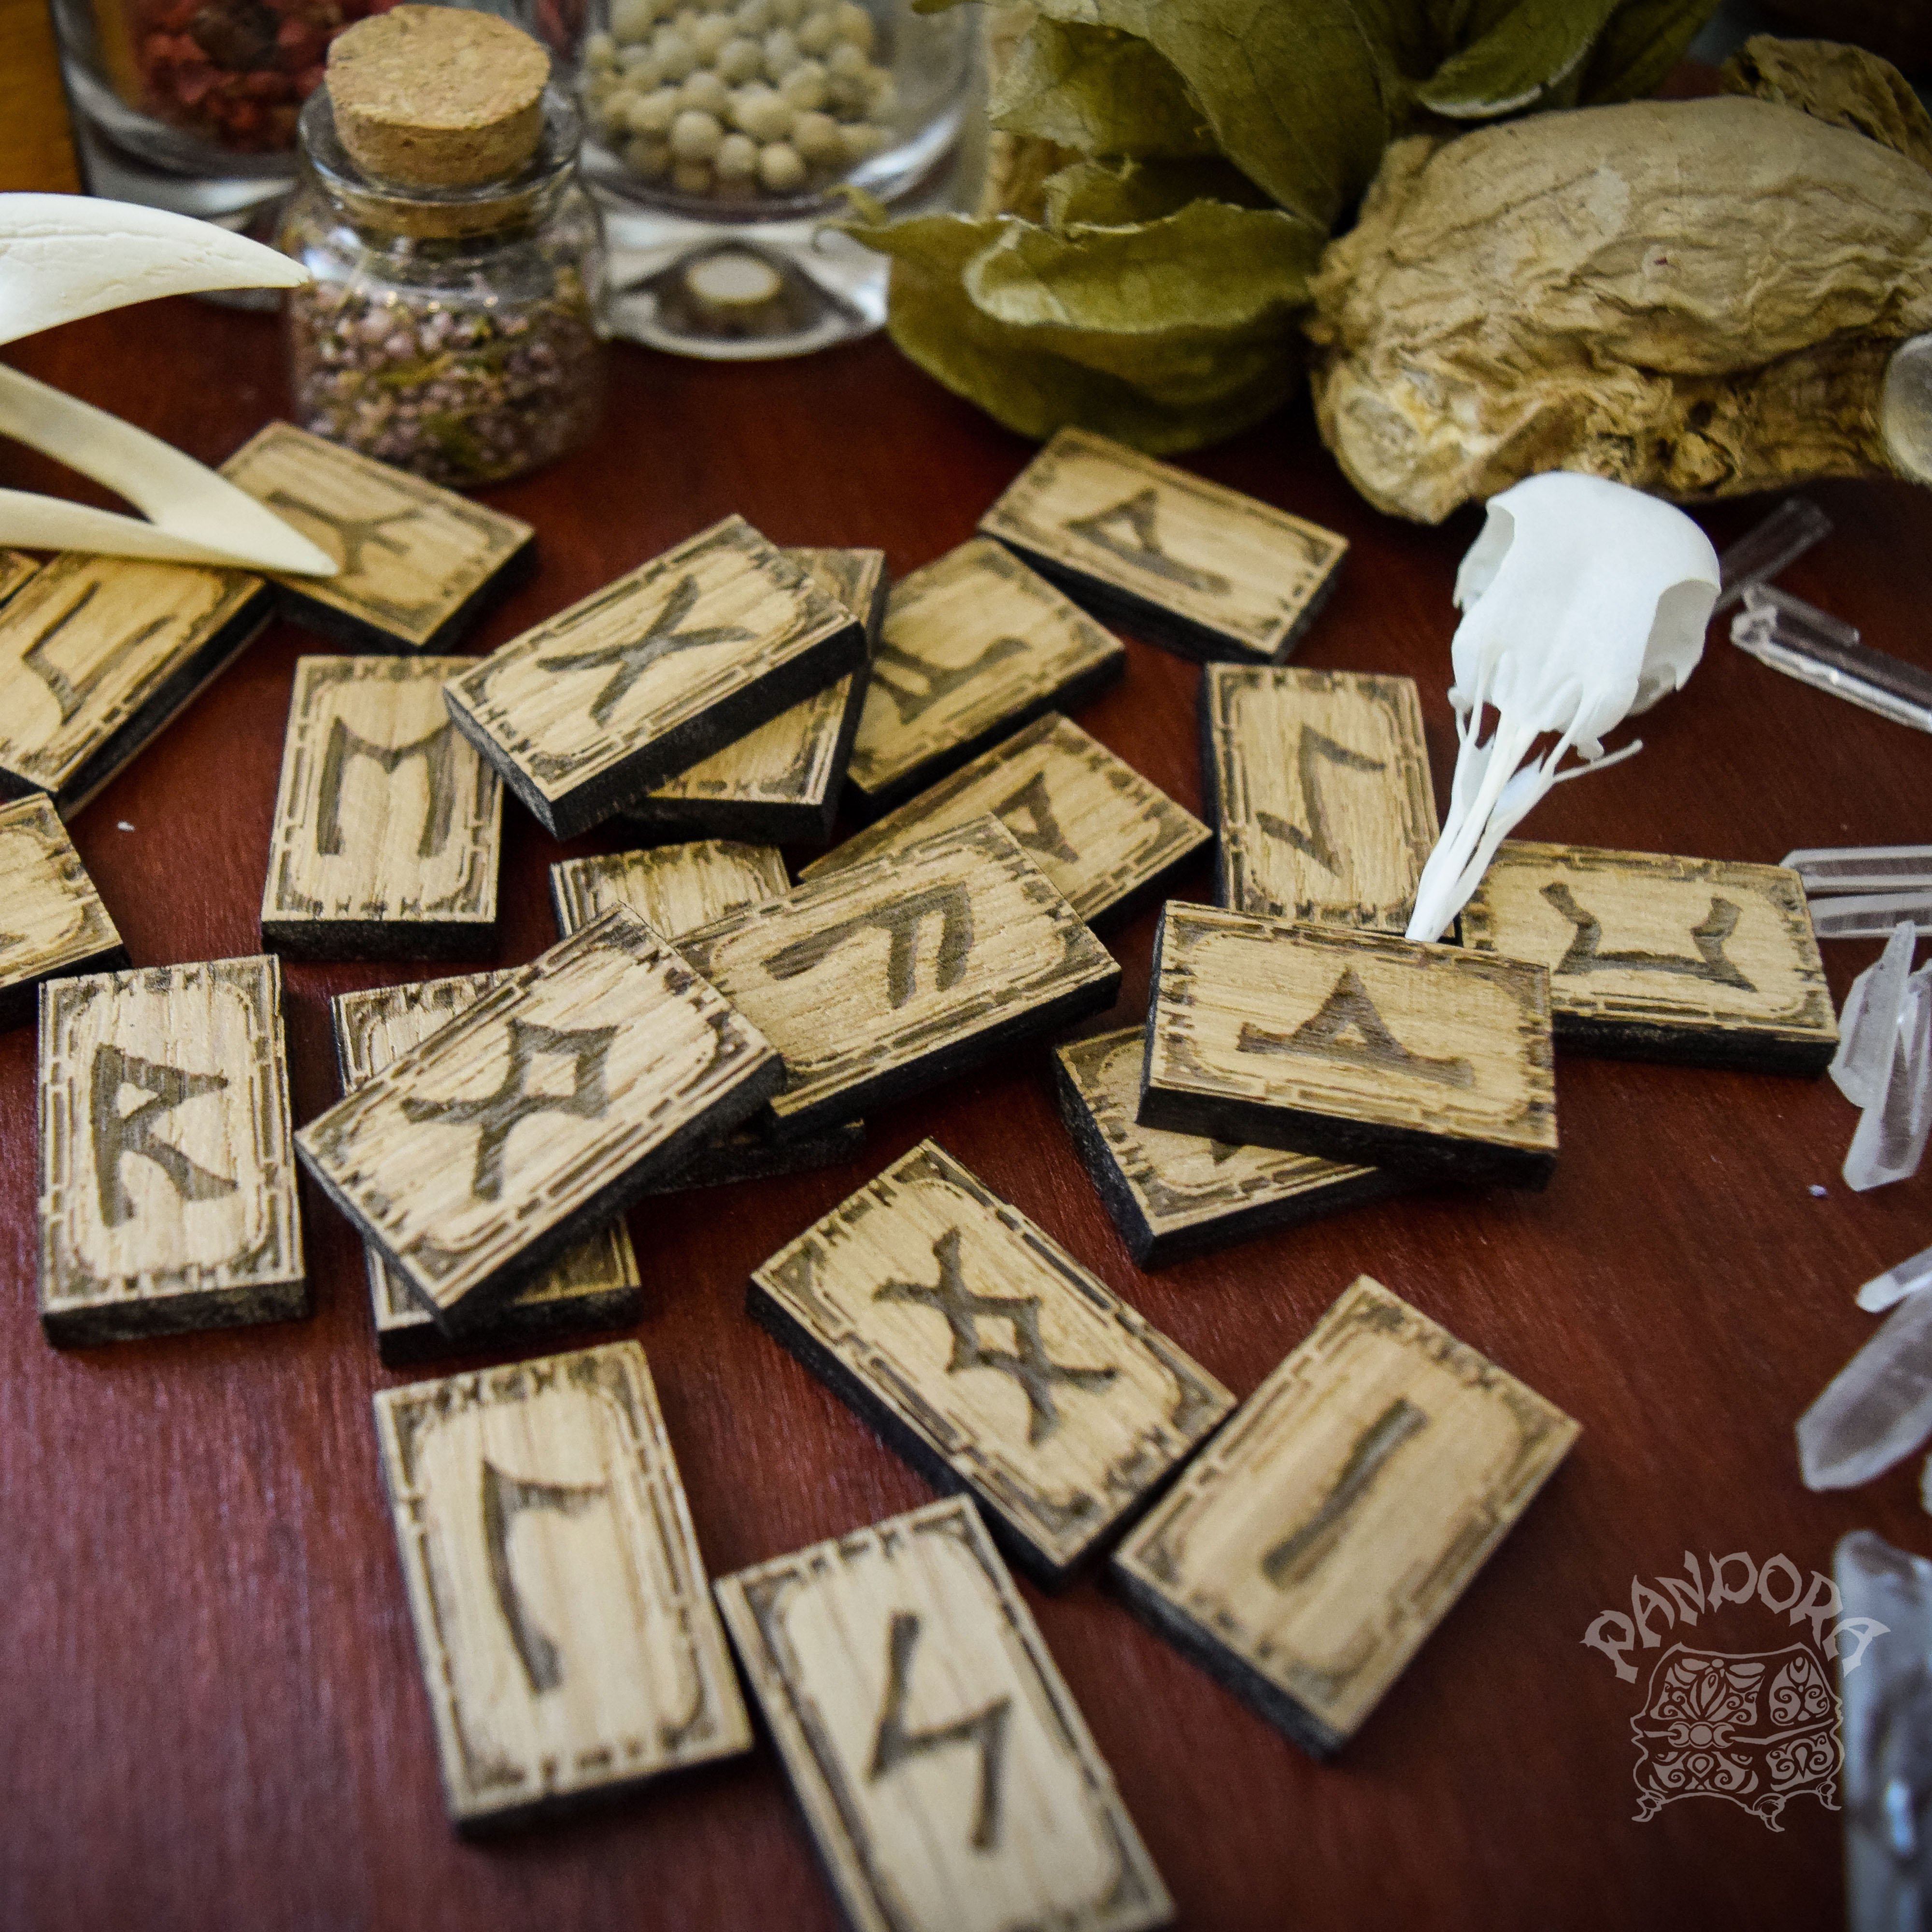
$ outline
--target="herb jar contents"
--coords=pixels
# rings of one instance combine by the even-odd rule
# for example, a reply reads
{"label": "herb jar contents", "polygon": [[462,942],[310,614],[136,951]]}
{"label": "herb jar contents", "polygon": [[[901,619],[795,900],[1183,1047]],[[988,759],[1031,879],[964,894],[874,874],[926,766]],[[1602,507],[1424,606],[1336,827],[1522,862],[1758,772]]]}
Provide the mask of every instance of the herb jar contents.
{"label": "herb jar contents", "polygon": [[602,415],[603,354],[595,319],[603,262],[599,217],[575,175],[581,127],[567,94],[548,82],[548,56],[538,43],[499,18],[454,8],[404,5],[359,24],[332,46],[326,85],[313,93],[301,117],[301,179],[284,220],[280,245],[311,270],[312,282],[291,292],[288,313],[295,412],[308,430],[436,482],[458,487],[500,481],[546,463],[586,440]]}

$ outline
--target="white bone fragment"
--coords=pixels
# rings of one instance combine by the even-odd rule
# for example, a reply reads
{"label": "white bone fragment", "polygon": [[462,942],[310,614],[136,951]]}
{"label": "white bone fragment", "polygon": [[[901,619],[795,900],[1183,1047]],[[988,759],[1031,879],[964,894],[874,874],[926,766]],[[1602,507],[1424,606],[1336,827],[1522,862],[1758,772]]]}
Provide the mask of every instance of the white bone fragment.
{"label": "white bone fragment", "polygon": [[[1705,629],[1720,586],[1718,560],[1707,538],[1685,514],[1641,492],[1597,477],[1556,472],[1527,479],[1490,500],[1486,524],[1458,570],[1454,602],[1466,613],[1451,646],[1460,746],[1448,818],[1421,875],[1409,939],[1439,939],[1473,891],[1501,842],[1555,784],[1640,750],[1639,741],[1605,757],[1603,735],[1684,683],[1702,656]],[[1539,739],[1555,734],[1555,748],[1526,764]],[[1486,706],[1498,714],[1489,739],[1479,740]],[[1583,763],[1558,770],[1573,748]]]}

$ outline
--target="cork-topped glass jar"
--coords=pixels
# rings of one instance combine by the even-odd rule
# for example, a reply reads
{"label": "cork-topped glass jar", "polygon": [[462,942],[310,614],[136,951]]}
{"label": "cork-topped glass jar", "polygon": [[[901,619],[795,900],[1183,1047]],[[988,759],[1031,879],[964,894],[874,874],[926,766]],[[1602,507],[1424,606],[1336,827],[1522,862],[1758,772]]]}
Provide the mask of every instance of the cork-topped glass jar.
{"label": "cork-topped glass jar", "polygon": [[[312,282],[291,292],[287,312],[296,416],[307,429],[434,481],[459,488],[502,480],[548,462],[587,440],[602,415],[603,370],[596,314],[604,263],[600,217],[577,178],[581,124],[569,94],[548,81],[548,56],[529,38],[496,17],[446,8],[401,7],[342,36],[300,119],[300,180],[284,219],[280,245],[310,269]],[[388,70],[373,92],[355,62],[358,35],[388,35]],[[510,35],[524,48],[507,78],[490,62],[508,46]]]}

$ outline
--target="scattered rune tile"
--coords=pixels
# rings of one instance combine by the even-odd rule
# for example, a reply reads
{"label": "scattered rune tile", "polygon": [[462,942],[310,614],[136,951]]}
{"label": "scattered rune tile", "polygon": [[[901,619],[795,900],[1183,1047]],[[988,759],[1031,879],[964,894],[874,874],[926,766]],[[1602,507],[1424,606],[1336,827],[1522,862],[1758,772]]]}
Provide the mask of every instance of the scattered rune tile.
{"label": "scattered rune tile", "polygon": [[[638,1319],[644,1310],[640,1278],[629,1233],[619,1219],[573,1249],[530,1286],[500,1304],[473,1337],[473,1346],[508,1346],[547,1340],[568,1332],[621,1325]],[[482,974],[338,994],[330,1003],[335,1051],[344,1089],[352,1091],[476,1003],[501,980],[501,974]],[[380,1359],[391,1366],[422,1360],[448,1350],[453,1343],[374,1246],[365,1244],[364,1254],[375,1334]]]}
{"label": "scattered rune tile", "polygon": [[552,899],[560,936],[563,938],[617,904],[627,905],[662,937],[673,941],[732,912],[785,895],[791,888],[782,857],[776,847],[709,839],[562,862],[549,868]]}
{"label": "scattered rune tile", "polygon": [[0,806],[0,1030],[32,1019],[40,985],[56,977],[81,973],[100,974],[127,964],[125,951],[114,924],[49,798],[37,794]]}
{"label": "scattered rune tile", "polygon": [[1160,896],[1211,837],[1207,827],[1092,737],[1057,712],[1050,712],[803,868],[802,879],[818,878],[988,814],[998,817],[1084,920],[1095,925],[1117,922]]}
{"label": "scattered rune tile", "polygon": [[981,532],[1004,542],[1089,610],[1185,657],[1277,663],[1286,658],[1334,588],[1348,545],[1338,534],[1086,430],[1066,427],[1052,439],[981,520]]}
{"label": "scattered rune tile", "polygon": [[311,1175],[434,1317],[452,1334],[467,1329],[620,1213],[650,1185],[688,1161],[697,1149],[757,1112],[783,1079],[783,1066],[769,1042],[633,914],[617,908],[523,967],[510,970],[474,1005],[350,1093],[299,1132],[296,1145]]}
{"label": "scattered rune tile", "polygon": [[1803,1480],[1813,1491],[1848,1488],[1871,1480],[1922,1446],[1932,1434],[1932,1296],[1912,1294],[1901,1300],[1798,1420],[1796,1432]]}
{"label": "scattered rune tile", "polygon": [[34,558],[17,550],[0,548],[0,603],[4,603],[25,585],[40,567]]}
{"label": "scattered rune tile", "polygon": [[[775,842],[826,841],[832,835],[864,698],[867,672],[863,666],[646,793],[626,806],[626,815],[652,830]],[[884,616],[888,580],[884,553],[874,549],[790,548],[780,554],[805,570],[820,589],[853,613],[865,627],[868,662],[876,645]]]}
{"label": "scattered rune tile", "polygon": [[496,772],[457,730],[442,702],[442,683],[470,661],[428,656],[316,656],[298,659],[293,682],[260,916],[264,945],[290,958],[344,959],[488,957],[496,940],[503,792]]}
{"label": "scattered rune tile", "polygon": [[40,1309],[49,1340],[68,1346],[300,1317],[310,1312],[290,1120],[280,962],[259,956],[54,980],[43,989],[39,1054]]}
{"label": "scattered rune tile", "polygon": [[1366,1275],[1346,1290],[1306,1340],[1274,1370],[1115,1552],[1112,1570],[1134,1608],[1161,1633],[1313,1755],[1330,1756],[1351,1739],[1562,1459],[1580,1431],[1570,1417]]}
{"label": "scattered rune tile", "polygon": [[522,1821],[749,1748],[752,1736],[644,1351],[632,1341],[380,1391],[373,1398],[380,1456],[451,1820],[464,1832]]}
{"label": "scattered rune tile", "polygon": [[1841,1093],[1856,1107],[1867,1108],[1882,1096],[1889,1075],[1898,1027],[1906,1006],[1918,934],[1908,921],[1894,926],[1878,961],[1854,979],[1840,1016],[1839,1043],[1828,1072]]}
{"label": "scattered rune tile", "polygon": [[1040,1632],[970,1502],[960,1498],[930,1505],[722,1579],[716,1591],[731,1639],[845,1917],[855,1932],[948,1932],[1050,1925],[1055,1932],[1144,1932],[1170,1923],[1173,1904]]}
{"label": "scattered rune tile", "polygon": [[1121,969],[999,821],[989,817],[796,888],[785,898],[742,910],[681,940],[679,950],[784,1055],[788,1084],[772,1103],[782,1133],[795,1133],[855,1117],[877,1104],[925,1090],[990,1059],[1008,1047],[1108,1006],[1118,992]]}
{"label": "scattered rune tile", "polygon": [[1230,910],[1402,933],[1412,915],[1418,879],[1439,831],[1419,696],[1413,680],[1395,676],[1221,664],[1207,668],[1200,686],[1202,788],[1216,824],[1216,901]]}
{"label": "scattered rune tile", "polygon": [[749,1312],[940,1489],[972,1492],[1002,1549],[1037,1583],[1060,1588],[1121,1532],[1234,1405],[1229,1392],[1025,1216],[928,1139],[754,1271]]}
{"label": "scattered rune tile", "polygon": [[974,538],[894,585],[872,668],[848,778],[865,808],[880,812],[907,799],[1048,710],[1070,710],[1095,694],[1125,670],[1125,646],[998,542]]}
{"label": "scattered rune tile", "polygon": [[444,686],[452,715],[544,828],[558,838],[584,832],[668,778],[739,739],[865,663],[863,624],[743,520],[729,517],[508,642]]}
{"label": "scattered rune tile", "polygon": [[1400,1178],[1382,1168],[1335,1164],[1310,1156],[1162,1131],[1137,1124],[1145,1031],[1139,1026],[1083,1039],[1055,1049],[1056,1082],[1060,1112],[1102,1201],[1139,1267],[1148,1269],[1388,1195],[1402,1186]]}
{"label": "scattered rune tile", "polygon": [[0,608],[0,796],[44,790],[64,818],[80,808],[122,768],[254,638],[272,613],[274,595],[263,580],[244,572],[64,552],[30,578]]}
{"label": "scattered rune tile", "polygon": [[530,526],[451,490],[282,422],[270,422],[221,466],[221,474],[315,543],[339,566],[334,578],[275,575],[285,614],[350,646],[435,652],[451,650],[497,601],[535,567],[536,536]]}
{"label": "scattered rune tile", "polygon": [[1138,1124],[1175,1132],[1397,1168],[1426,1178],[1499,1180],[1540,1188],[1552,1172],[1558,1146],[1547,972],[1540,965],[1339,927],[1295,925],[1171,902],[1156,934]]}
{"label": "scattered rune tile", "polygon": [[1798,874],[1810,898],[1907,891],[1922,892],[1932,891],[1932,845],[1893,845],[1796,849],[1786,854],[1779,863]]}
{"label": "scattered rune tile", "polygon": [[1858,1306],[1869,1312],[1883,1312],[1904,1298],[1932,1284],[1932,1247],[1923,1250],[1862,1284],[1856,1297]]}
{"label": "scattered rune tile", "polygon": [[1554,1036],[1560,1046],[1618,1056],[1814,1075],[1828,1066],[1838,1043],[1837,1023],[1802,883],[1783,867],[1558,844],[1504,842],[1462,913],[1462,943],[1472,950],[1537,963],[1548,968]]}

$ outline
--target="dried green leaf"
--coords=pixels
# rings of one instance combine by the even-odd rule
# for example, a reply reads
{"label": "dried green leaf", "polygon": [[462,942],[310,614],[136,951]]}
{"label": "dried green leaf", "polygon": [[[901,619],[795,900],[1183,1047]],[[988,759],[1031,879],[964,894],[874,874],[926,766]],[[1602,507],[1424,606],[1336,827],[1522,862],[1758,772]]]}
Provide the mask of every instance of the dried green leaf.
{"label": "dried green leaf", "polygon": [[1618,0],[1517,0],[1480,34],[1449,57],[1418,91],[1419,104],[1436,114],[1456,119],[1492,118],[1544,104],[1563,82],[1579,75]]}
{"label": "dried green leaf", "polygon": [[1102,226],[1129,225],[1155,220],[1178,212],[1194,201],[1205,199],[1244,207],[1270,206],[1260,190],[1229,164],[1217,158],[1211,160],[1078,161],[1051,175],[1044,184],[1046,225],[1058,231],[1077,224]]}
{"label": "dried green leaf", "polygon": [[1609,104],[1654,93],[1683,56],[1692,40],[1716,11],[1719,0],[1626,0],[1610,20],[1600,38],[1585,72],[1580,98],[1586,104]]}
{"label": "dried green leaf", "polygon": [[994,81],[988,105],[992,124],[1010,133],[1040,137],[1086,154],[1180,158],[1214,155],[1218,150],[1204,117],[1172,65],[1143,40],[1110,28],[1090,27],[1041,18],[1018,43],[1010,64]]}

